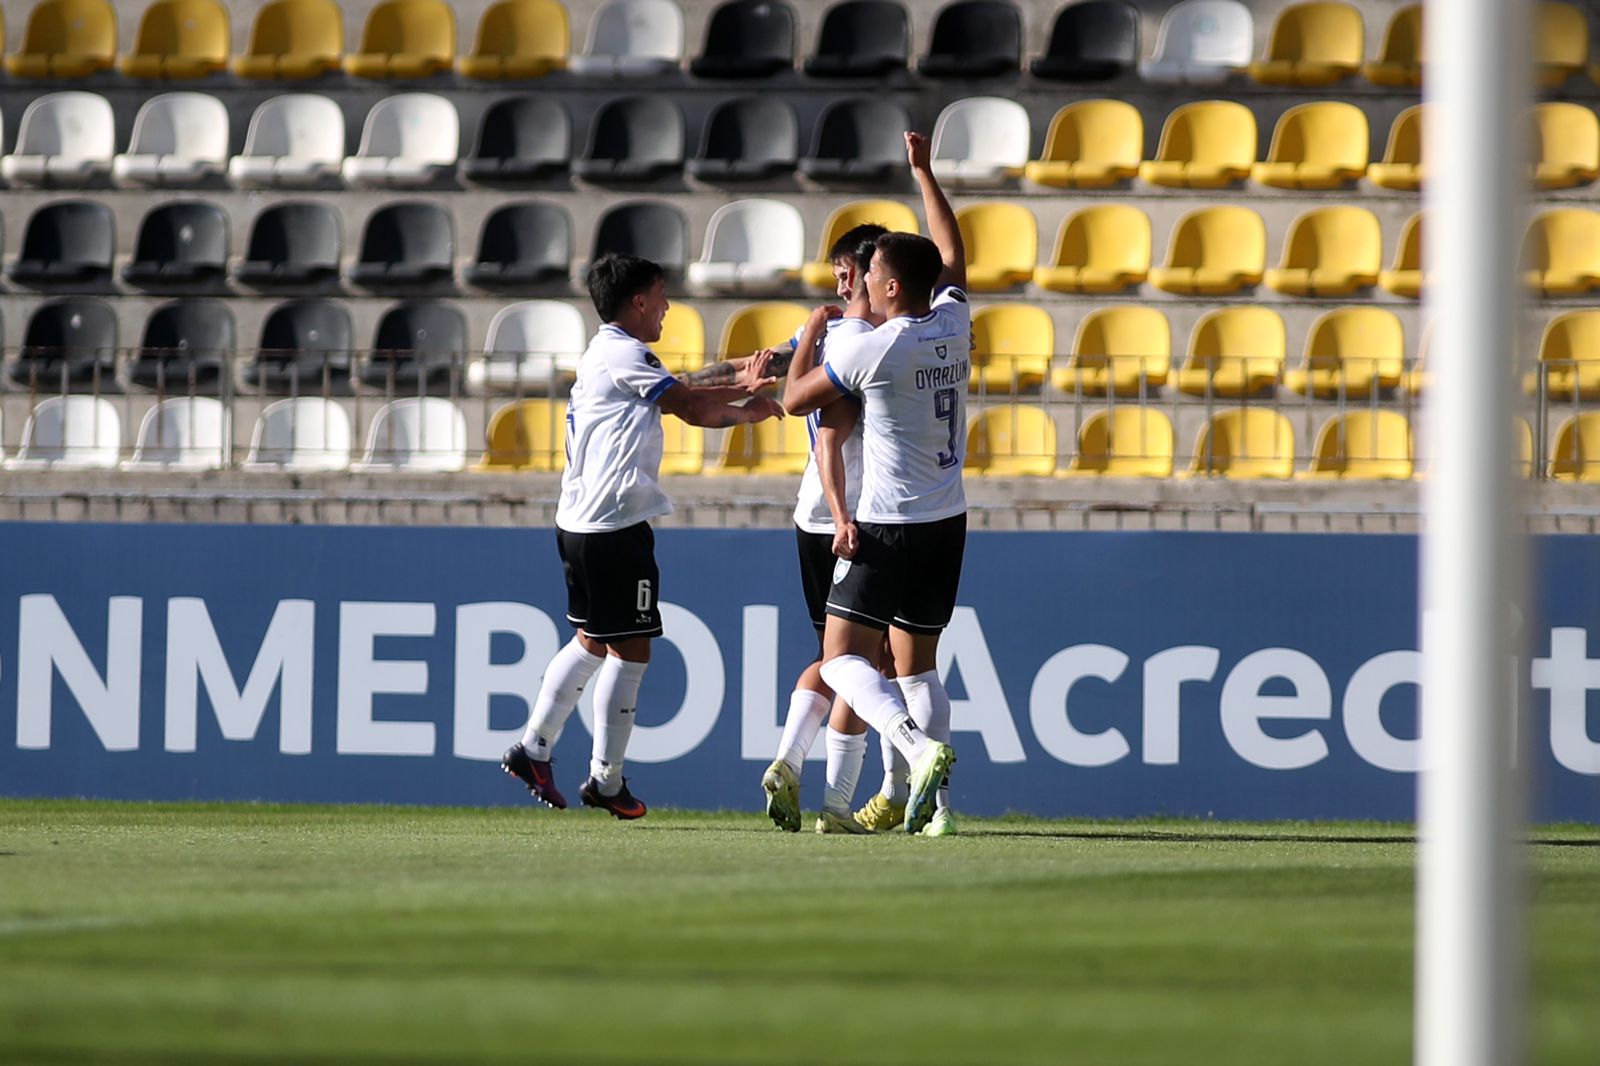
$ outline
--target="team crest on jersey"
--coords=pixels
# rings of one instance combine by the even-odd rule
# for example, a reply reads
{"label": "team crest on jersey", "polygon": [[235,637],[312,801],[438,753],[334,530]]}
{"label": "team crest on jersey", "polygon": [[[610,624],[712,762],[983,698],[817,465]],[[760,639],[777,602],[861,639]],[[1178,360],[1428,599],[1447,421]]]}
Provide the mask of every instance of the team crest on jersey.
{"label": "team crest on jersey", "polygon": [[661,368],[662,364],[656,355],[648,350],[646,350],[645,359],[648,365],[654,368]]}
{"label": "team crest on jersey", "polygon": [[942,360],[946,359],[948,354],[948,347],[944,344],[936,344],[935,349],[938,358]]}
{"label": "team crest on jersey", "polygon": [[845,577],[848,573],[852,565],[850,560],[842,558],[837,560],[833,573],[832,580],[833,585],[838,585]]}

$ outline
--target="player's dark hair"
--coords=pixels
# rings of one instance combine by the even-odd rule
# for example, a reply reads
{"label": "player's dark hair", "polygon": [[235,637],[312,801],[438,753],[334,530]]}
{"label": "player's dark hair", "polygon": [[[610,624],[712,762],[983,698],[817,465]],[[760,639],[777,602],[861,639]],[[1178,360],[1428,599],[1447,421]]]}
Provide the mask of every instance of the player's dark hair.
{"label": "player's dark hair", "polygon": [[931,299],[933,289],[943,269],[943,261],[938,248],[933,241],[919,235],[899,232],[890,232],[879,236],[875,243],[875,253],[881,271],[898,280],[907,291],[922,300]]}
{"label": "player's dark hair", "polygon": [[587,274],[588,290],[596,310],[603,322],[613,322],[634,296],[647,292],[663,275],[663,269],[654,262],[638,257],[616,253],[606,253],[592,263]]}
{"label": "player's dark hair", "polygon": [[[848,230],[835,241],[828,255],[829,262],[837,262],[842,259],[853,259],[858,265],[862,265],[863,246],[871,244],[888,231],[886,227],[875,223],[863,223]],[[870,262],[870,251],[866,259]]]}

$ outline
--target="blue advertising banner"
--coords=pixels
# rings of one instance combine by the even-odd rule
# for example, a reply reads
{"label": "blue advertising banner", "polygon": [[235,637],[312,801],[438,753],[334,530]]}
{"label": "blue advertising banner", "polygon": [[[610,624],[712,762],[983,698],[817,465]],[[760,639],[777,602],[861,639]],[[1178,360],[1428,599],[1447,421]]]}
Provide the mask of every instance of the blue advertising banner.
{"label": "blue advertising banner", "polygon": [[[529,803],[495,761],[518,736],[547,660],[569,635],[553,530],[13,523],[0,530],[0,795],[477,804]],[[1399,536],[1164,533],[972,533],[958,612],[941,650],[960,761],[952,782],[957,810],[1091,816],[1192,815],[1229,819],[1412,818],[1417,764],[1416,540]],[[627,770],[634,790],[653,805],[759,809],[759,774],[774,753],[791,684],[816,650],[801,598],[790,531],[661,530],[657,533],[666,633],[645,680]],[[1600,822],[1600,581],[1600,537],[1538,539],[1520,707],[1538,820]],[[588,735],[576,719],[556,751],[558,782],[571,793],[587,771]],[[805,799],[815,806],[821,786],[820,764],[806,773]],[[871,755],[859,800],[877,783]]]}

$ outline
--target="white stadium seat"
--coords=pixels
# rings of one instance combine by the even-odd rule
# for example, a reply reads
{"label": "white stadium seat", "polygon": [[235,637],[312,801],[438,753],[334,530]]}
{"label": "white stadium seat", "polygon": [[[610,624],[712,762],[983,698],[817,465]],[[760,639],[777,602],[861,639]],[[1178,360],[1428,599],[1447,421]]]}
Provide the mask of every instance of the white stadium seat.
{"label": "white stadium seat", "polygon": [[582,314],[574,304],[553,300],[529,300],[510,305],[496,313],[488,329],[483,360],[474,360],[468,368],[467,381],[471,389],[515,390],[544,392],[551,389],[555,378],[576,373],[579,361],[587,345],[587,330]]}
{"label": "white stadium seat", "polygon": [[804,226],[799,210],[786,202],[764,199],[747,199],[719,206],[708,223],[702,257],[688,265],[687,277],[691,284],[710,290],[757,294],[778,291],[797,278],[806,259]]}
{"label": "white stadium seat", "polygon": [[275,401],[264,408],[255,426],[250,449],[242,466],[246,470],[339,471],[349,468],[353,438],[350,416],[343,406],[335,401],[318,397],[300,397]]}
{"label": "white stadium seat", "polygon": [[1144,81],[1172,84],[1216,85],[1249,66],[1253,50],[1254,34],[1253,16],[1239,0],[1186,0],[1166,12],[1159,29],[1154,56],[1139,63],[1139,74]]}
{"label": "white stadium seat", "polygon": [[384,187],[414,187],[430,184],[443,173],[453,171],[459,152],[459,118],[455,107],[446,98],[430,93],[405,93],[381,99],[367,115],[357,156],[344,159],[343,176],[348,184]]}
{"label": "white stadium seat", "polygon": [[113,159],[113,177],[120,183],[151,186],[188,186],[225,171],[229,147],[229,125],[226,107],[215,96],[194,92],[174,92],[153,97],[142,106],[136,116],[128,152]]}
{"label": "white stadium seat", "polygon": [[344,157],[345,128],[342,110],[332,99],[314,94],[289,94],[268,99],[257,108],[251,119],[242,155],[230,159],[228,173],[234,184],[253,187],[308,187],[338,176]]}
{"label": "white stadium seat", "polygon": [[585,54],[570,58],[569,69],[574,73],[591,76],[638,77],[657,75],[677,68],[681,61],[684,47],[684,27],[682,14],[674,0],[610,0],[594,15]]}
{"label": "white stadium seat", "polygon": [[73,395],[47,398],[34,407],[25,425],[22,444],[17,457],[5,463],[8,469],[93,468],[111,468],[117,465],[121,443],[121,419],[115,406],[105,398]]}
{"label": "white stadium seat", "polygon": [[357,472],[406,471],[431,472],[450,472],[463,470],[466,464],[466,424],[463,412],[448,399],[433,397],[414,397],[394,401],[379,409],[370,425],[366,450],[363,460],[351,465],[351,470]]}
{"label": "white stadium seat", "polygon": [[975,97],[956,101],[945,108],[936,121],[932,137],[931,152],[933,171],[943,183],[960,187],[994,187],[1020,176],[1029,157],[1031,132],[1027,111],[1017,101],[995,97]]}
{"label": "white stadium seat", "polygon": [[208,397],[177,397],[161,401],[147,411],[142,420],[132,459],[122,465],[124,470],[206,470],[219,468],[226,464],[231,422],[229,413],[219,400]]}
{"label": "white stadium seat", "polygon": [[110,171],[115,148],[115,127],[112,107],[106,98],[90,92],[72,91],[48,94],[34,99],[23,112],[15,151],[0,161],[0,175],[13,184],[72,186],[85,184]]}

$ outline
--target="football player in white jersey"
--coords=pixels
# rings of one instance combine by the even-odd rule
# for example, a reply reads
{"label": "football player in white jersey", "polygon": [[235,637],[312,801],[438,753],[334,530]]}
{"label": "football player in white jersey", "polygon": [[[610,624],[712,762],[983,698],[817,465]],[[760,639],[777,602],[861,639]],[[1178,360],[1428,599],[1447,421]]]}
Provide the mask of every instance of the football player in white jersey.
{"label": "football player in white jersey", "polygon": [[677,382],[647,345],[658,340],[668,304],[662,270],[657,264],[631,256],[605,254],[589,268],[588,289],[603,324],[583,355],[567,407],[567,460],[557,514],[557,544],[568,588],[568,620],[578,632],[549,663],[522,738],[503,755],[502,768],[522,781],[537,800],[558,809],[567,806],[550,769],[551,751],[588,681],[595,676],[595,725],[590,774],[579,790],[580,801],[626,820],[642,817],[647,809],[630,792],[621,773],[640,686],[650,657],[652,639],[661,635],[659,575],[650,520],[669,513],[672,506],[657,483],[663,448],[661,413],[672,414],[691,424],[715,429],[782,416],[781,406],[756,392],[765,382],[697,388]]}
{"label": "football player in white jersey", "polygon": [[[955,830],[947,805],[946,779],[956,753],[948,743],[950,704],[937,672],[937,643],[954,610],[965,543],[966,507],[962,478],[965,447],[965,395],[970,374],[970,313],[965,292],[965,252],[954,214],[933,176],[926,137],[906,133],[908,160],[919,184],[932,240],[896,232],[879,237],[866,280],[872,306],[886,321],[870,333],[830,342],[825,364],[803,375],[789,373],[784,404],[792,414],[807,414],[849,395],[860,399],[865,428],[863,482],[855,516],[841,516],[834,541],[838,561],[827,606],[822,677],[859,715],[893,742],[910,762],[906,831],[945,835]],[[888,630],[899,686],[887,683],[873,663],[884,631]]]}

